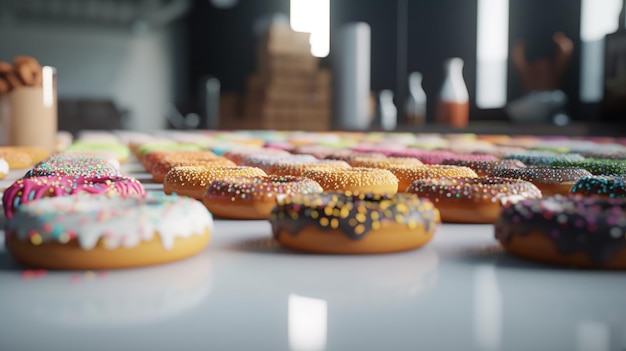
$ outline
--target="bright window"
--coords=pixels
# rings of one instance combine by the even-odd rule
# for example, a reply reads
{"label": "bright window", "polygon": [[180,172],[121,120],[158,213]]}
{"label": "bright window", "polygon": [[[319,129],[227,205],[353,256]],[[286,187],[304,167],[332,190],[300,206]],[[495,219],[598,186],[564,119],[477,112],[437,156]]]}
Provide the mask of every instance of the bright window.
{"label": "bright window", "polygon": [[507,100],[507,70],[509,25],[509,0],[478,0],[477,31],[477,80],[476,103],[479,108],[496,108],[503,107]]}
{"label": "bright window", "polygon": [[327,57],[330,51],[330,0],[290,0],[290,23],[291,27],[294,31],[310,33],[311,53],[317,57]]}

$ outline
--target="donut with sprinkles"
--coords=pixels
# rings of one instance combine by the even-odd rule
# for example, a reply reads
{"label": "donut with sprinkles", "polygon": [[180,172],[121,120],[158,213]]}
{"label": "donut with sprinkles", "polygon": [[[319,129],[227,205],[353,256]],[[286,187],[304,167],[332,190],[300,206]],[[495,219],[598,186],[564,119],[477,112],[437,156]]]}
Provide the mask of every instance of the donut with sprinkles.
{"label": "donut with sprinkles", "polygon": [[173,168],[177,166],[201,166],[210,168],[213,167],[233,167],[237,165],[235,163],[223,157],[216,157],[204,159],[196,159],[192,157],[187,158],[181,155],[179,158],[169,158],[156,162],[152,165],[151,172],[153,181],[157,183],[163,183],[166,175]]}
{"label": "donut with sprinkles", "polygon": [[486,161],[470,161],[466,160],[446,159],[440,164],[445,165],[451,165],[458,166],[467,167],[471,169],[480,177],[485,177],[489,176],[496,170],[502,168],[511,168],[515,169],[520,168],[524,168],[527,166],[522,162],[515,159],[506,160]]}
{"label": "donut with sprinkles", "polygon": [[580,178],[571,188],[571,192],[575,194],[580,194],[586,196],[598,196],[612,198],[626,198],[626,175],[622,175],[620,176],[588,176]]}
{"label": "donut with sprinkles", "polygon": [[582,168],[587,170],[594,175],[618,175],[626,174],[626,161],[619,160],[599,159],[594,159],[588,158],[580,161],[571,161],[561,160],[552,162],[549,166],[561,168]]}
{"label": "donut with sprinkles", "polygon": [[558,196],[541,199],[532,199],[521,201],[503,210],[495,226],[495,237],[508,253],[527,259],[556,265],[580,268],[607,269],[626,269],[626,200],[597,197],[566,197]]}
{"label": "donut with sprinkles", "polygon": [[122,176],[118,166],[112,164],[107,160],[95,157],[86,157],[71,155],[55,155],[39,163],[26,173],[24,177],[47,176],[64,176],[87,177],[109,177]]}
{"label": "donut with sprinkles", "polygon": [[235,219],[268,219],[271,212],[278,198],[300,194],[318,193],[323,191],[322,187],[315,181],[307,178],[288,176],[268,176],[258,176],[215,179],[208,187],[202,199],[203,203],[210,212],[219,217]]}
{"label": "donut with sprinkles", "polygon": [[472,169],[463,166],[445,165],[422,165],[424,166],[406,167],[390,167],[387,169],[398,178],[398,190],[401,192],[405,192],[410,185],[417,179],[450,177],[477,177],[477,174]]}
{"label": "donut with sprinkles", "polygon": [[267,174],[259,168],[242,166],[226,167],[219,166],[215,167],[197,166],[178,166],[171,169],[164,178],[163,187],[165,193],[191,197],[201,201],[208,187],[214,180],[231,178],[257,176],[266,176]]}
{"label": "donut with sprinkles", "polygon": [[320,168],[307,170],[303,174],[304,177],[312,179],[319,183],[325,191],[341,191],[355,193],[376,193],[380,194],[384,193],[391,194],[398,192],[398,180],[396,176],[388,170],[376,168],[353,167],[355,168],[340,169]]}
{"label": "donut with sprinkles", "polygon": [[348,194],[340,192],[326,192],[318,194],[303,194],[279,199],[278,204],[273,210],[270,217],[274,238],[286,247],[307,252],[335,254],[366,254],[385,253],[409,250],[423,246],[432,239],[440,223],[439,212],[429,200],[419,198],[410,194]]}
{"label": "donut with sprinkles", "polygon": [[200,202],[191,198],[150,193],[143,197],[123,197],[115,195],[82,193],[71,196],[47,197],[20,206],[6,225],[6,245],[9,253],[18,261],[34,268],[84,270],[128,268],[163,263],[183,259],[202,251],[208,244],[213,227],[213,218]]}
{"label": "donut with sprinkles", "polygon": [[501,168],[493,171],[491,176],[496,177],[525,180],[530,182],[537,186],[541,191],[544,197],[551,196],[558,194],[564,195],[568,195],[574,185],[580,178],[592,175],[587,170],[580,168],[564,168],[542,167],[527,167],[529,168],[511,169]]}
{"label": "donut with sprinkles", "polygon": [[[574,153],[559,153],[547,151],[534,150],[530,150],[522,153],[513,153],[504,157],[504,159],[516,159],[521,161],[528,166],[550,166],[556,162],[577,162],[582,161],[585,159],[582,155]],[[576,166],[568,166],[572,168]]]}
{"label": "donut with sprinkles", "polygon": [[13,214],[21,205],[47,197],[51,197],[73,195],[81,193],[100,194],[104,193],[113,194],[117,194],[124,197],[135,196],[144,196],[146,193],[144,188],[140,182],[133,178],[121,177],[97,177],[93,178],[81,177],[55,176],[42,176],[40,177],[22,178],[13,183],[10,187],[5,190],[2,200],[5,214],[8,219],[12,218]]}
{"label": "donut with sprinkles", "polygon": [[407,190],[408,193],[412,193],[424,198],[430,199],[440,211],[443,222],[467,223],[494,223],[497,219],[502,208],[509,204],[525,199],[542,197],[541,191],[533,184],[524,180],[488,177],[480,178],[457,178],[421,179],[415,180]]}

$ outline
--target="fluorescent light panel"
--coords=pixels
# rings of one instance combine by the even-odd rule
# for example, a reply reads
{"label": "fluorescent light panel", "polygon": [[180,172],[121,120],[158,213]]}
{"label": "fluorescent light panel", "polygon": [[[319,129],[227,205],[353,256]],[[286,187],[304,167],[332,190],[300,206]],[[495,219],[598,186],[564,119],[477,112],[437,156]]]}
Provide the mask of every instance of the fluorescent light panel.
{"label": "fluorescent light panel", "polygon": [[500,108],[506,104],[507,94],[507,69],[509,25],[509,0],[478,0],[477,33],[477,84],[476,103],[479,108]]}
{"label": "fluorescent light panel", "polygon": [[327,57],[330,51],[330,0],[290,0],[290,23],[291,27],[294,31],[310,33],[311,53],[317,57]]}

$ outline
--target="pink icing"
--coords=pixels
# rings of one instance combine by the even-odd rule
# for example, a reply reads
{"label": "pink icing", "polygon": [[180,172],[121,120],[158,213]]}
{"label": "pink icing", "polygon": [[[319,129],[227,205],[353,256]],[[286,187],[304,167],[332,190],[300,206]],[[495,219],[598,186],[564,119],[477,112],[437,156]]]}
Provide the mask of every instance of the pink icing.
{"label": "pink icing", "polygon": [[138,195],[143,197],[146,193],[144,188],[137,179],[116,176],[108,177],[92,177],[52,176],[39,176],[37,177],[25,178],[18,180],[5,190],[3,197],[3,203],[5,214],[7,218],[12,218],[14,212],[20,205],[45,197],[51,197],[71,195],[79,193],[85,193],[98,194],[110,192],[116,193],[124,197]]}

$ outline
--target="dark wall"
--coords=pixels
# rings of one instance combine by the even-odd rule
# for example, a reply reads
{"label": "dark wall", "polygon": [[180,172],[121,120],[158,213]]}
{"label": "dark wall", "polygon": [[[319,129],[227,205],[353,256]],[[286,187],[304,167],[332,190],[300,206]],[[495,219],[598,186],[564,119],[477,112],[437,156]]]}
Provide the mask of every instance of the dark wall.
{"label": "dark wall", "polygon": [[[417,1],[413,0],[331,0],[331,35],[345,23],[363,21],[370,24],[372,31],[372,90],[392,89],[404,95],[407,73],[416,70],[424,74],[424,88],[429,97],[429,118],[432,118],[435,99],[443,78],[442,62],[449,57],[462,57],[465,62],[464,76],[472,99],[475,95],[476,37],[477,1],[460,0]],[[217,76],[221,81],[224,90],[243,91],[245,78],[254,70],[256,41],[252,29],[253,24],[258,18],[278,12],[289,14],[289,0],[241,0],[233,9],[218,9],[212,6],[209,0],[197,0],[188,21],[190,50],[189,79],[192,96],[197,92],[198,78],[208,74]],[[579,101],[580,0],[510,0],[510,46],[518,39],[537,40],[548,38],[556,31],[563,31],[574,41],[575,49],[563,81],[563,89],[570,98],[570,110],[575,119],[589,119],[588,110]],[[513,99],[523,94],[517,75],[509,64],[508,98]],[[398,42],[398,21],[406,20],[406,59],[398,60]],[[473,105],[472,117],[476,119],[503,119],[502,110],[479,110]],[[321,62],[327,66],[332,60],[334,41],[331,37],[331,52],[330,57]],[[404,2],[407,7],[407,11],[398,11],[398,4]],[[403,103],[404,97],[396,95],[398,104]]]}

